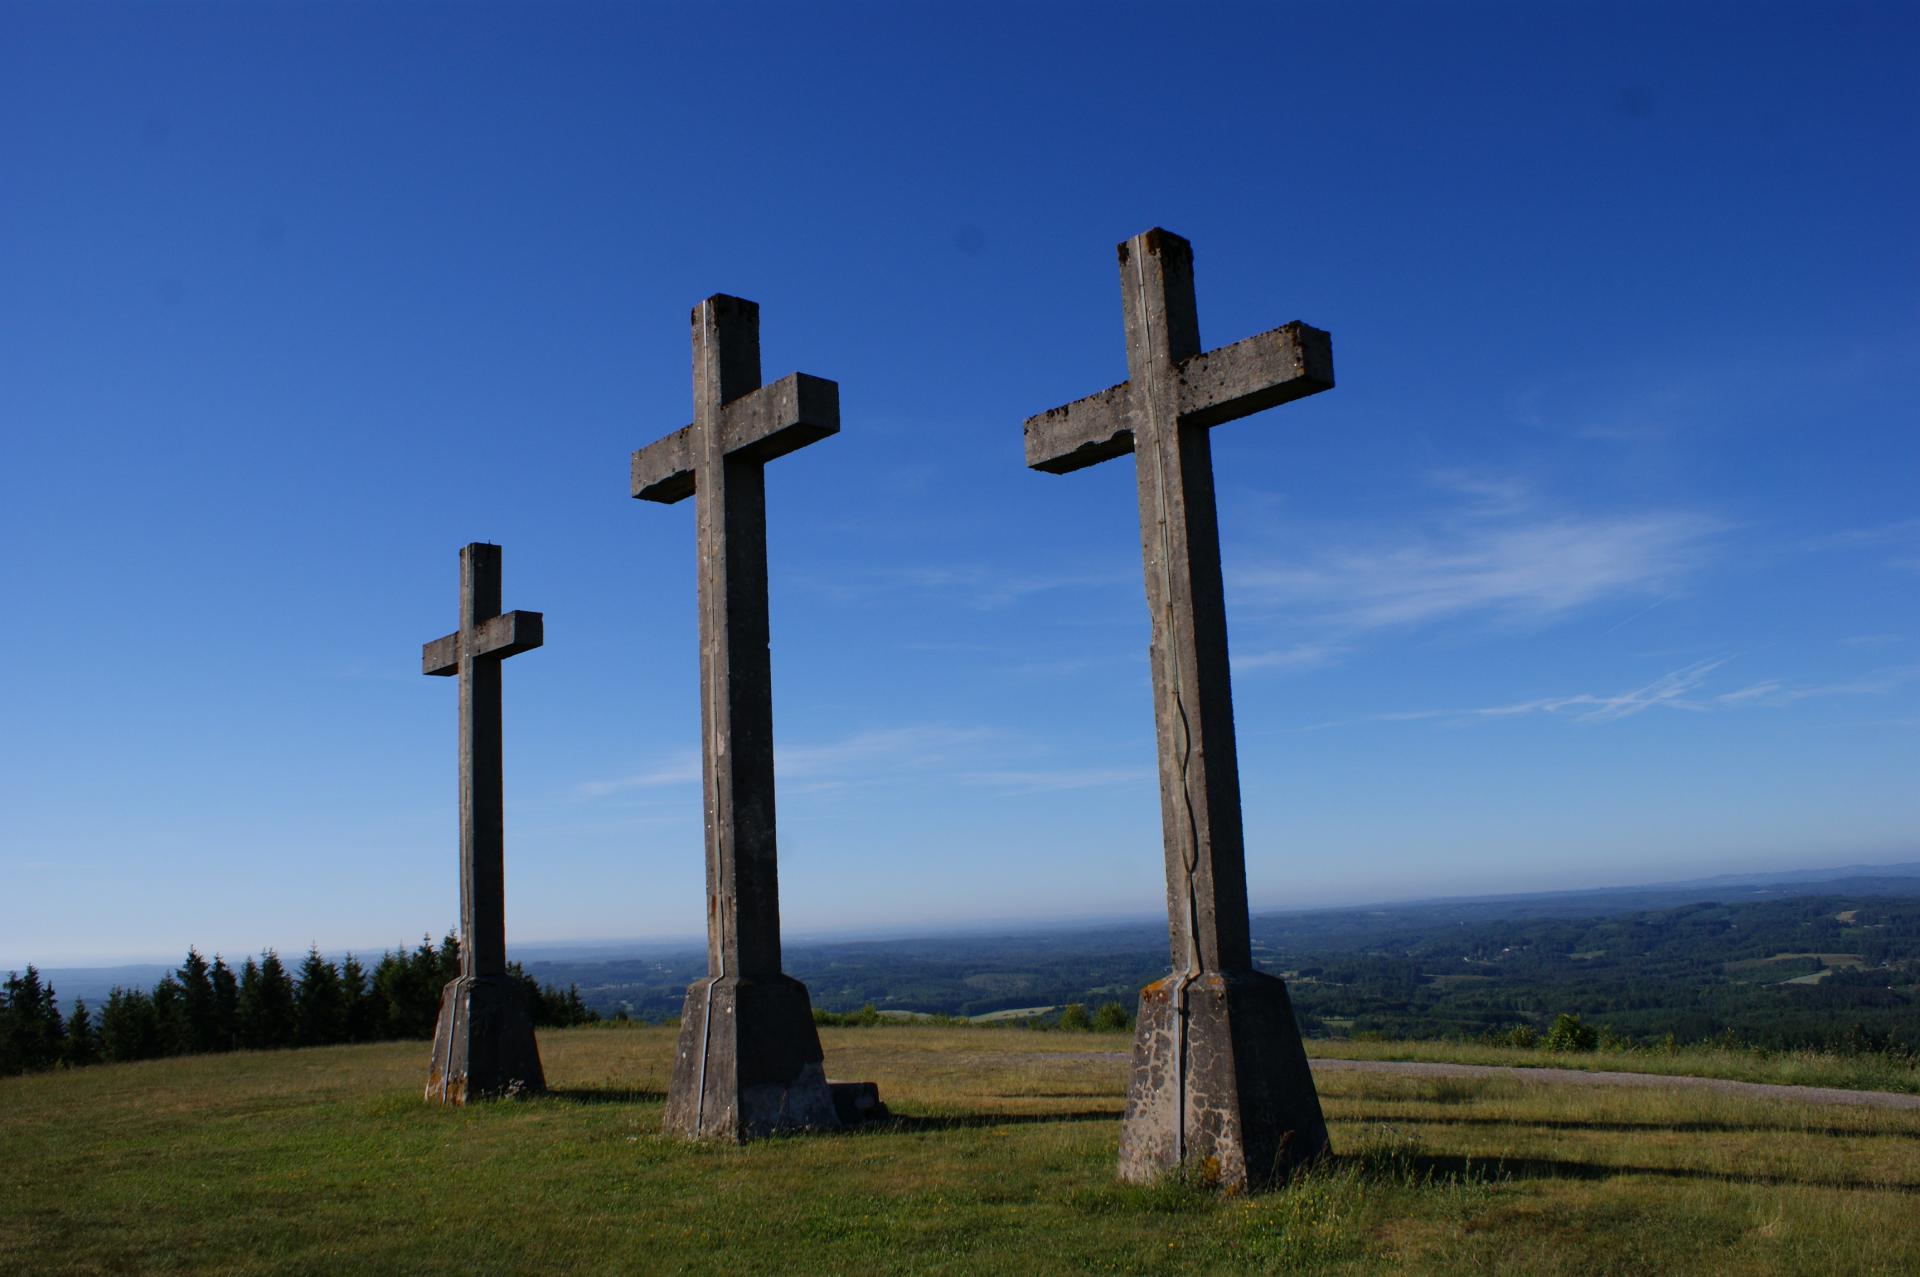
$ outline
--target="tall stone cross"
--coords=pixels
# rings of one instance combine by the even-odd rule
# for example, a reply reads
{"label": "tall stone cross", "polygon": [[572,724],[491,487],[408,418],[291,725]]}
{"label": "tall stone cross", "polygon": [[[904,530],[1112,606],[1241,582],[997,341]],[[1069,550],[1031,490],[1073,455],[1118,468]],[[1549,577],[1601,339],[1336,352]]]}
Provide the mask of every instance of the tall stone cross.
{"label": "tall stone cross", "polygon": [[456,1105],[481,1097],[537,1093],[545,1088],[530,1012],[515,981],[507,974],[504,933],[502,686],[501,663],[505,658],[543,645],[543,616],[536,612],[501,613],[501,548],[496,545],[473,542],[460,551],[460,620],[458,630],[423,646],[423,673],[458,677],[461,925],[461,973],[443,992],[426,1092],[427,1099]]}
{"label": "tall stone cross", "polygon": [[1134,451],[1148,604],[1173,974],[1142,991],[1120,1159],[1122,1178],[1145,1179],[1189,1161],[1230,1187],[1257,1187],[1281,1178],[1328,1146],[1325,1125],[1284,984],[1252,967],[1227,636],[1209,436],[1212,427],[1334,386],[1329,334],[1296,322],[1209,352],[1202,351],[1194,296],[1191,245],[1179,236],[1155,228],[1118,246],[1129,380],[1025,421],[1026,462],[1031,468],[1062,474]]}
{"label": "tall stone cross", "polygon": [[692,311],[693,423],[632,454],[630,491],[637,498],[671,504],[696,494],[709,975],[688,990],[665,1114],[668,1132],[741,1141],[784,1129],[839,1126],[806,988],[781,972],[764,485],[765,463],[838,432],[838,386],[831,381],[796,373],[766,387],[761,384],[758,306],[743,299],[716,294]]}

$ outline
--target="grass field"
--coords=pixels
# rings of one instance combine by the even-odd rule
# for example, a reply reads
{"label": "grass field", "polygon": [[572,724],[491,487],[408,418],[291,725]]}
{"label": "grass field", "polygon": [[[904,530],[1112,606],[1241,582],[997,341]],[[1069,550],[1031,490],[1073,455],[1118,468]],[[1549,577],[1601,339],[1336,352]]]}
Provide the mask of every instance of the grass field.
{"label": "grass field", "polygon": [[861,1133],[773,1140],[746,1148],[681,1145],[658,1134],[672,1030],[576,1029],[541,1036],[553,1097],[451,1112],[419,1101],[426,1046],[414,1043],[171,1060],[0,1080],[0,1273],[392,1273],[1217,1273],[1274,1271],[1912,1273],[1920,1267],[1920,1112],[1780,1105],[1716,1095],[1541,1086],[1521,1079],[1412,1079],[1328,1072],[1321,1083],[1338,1157],[1281,1192],[1232,1200],[1175,1182],[1141,1190],[1113,1183],[1124,1036],[886,1026],[822,1031],[833,1075],[878,1080],[897,1120]]}

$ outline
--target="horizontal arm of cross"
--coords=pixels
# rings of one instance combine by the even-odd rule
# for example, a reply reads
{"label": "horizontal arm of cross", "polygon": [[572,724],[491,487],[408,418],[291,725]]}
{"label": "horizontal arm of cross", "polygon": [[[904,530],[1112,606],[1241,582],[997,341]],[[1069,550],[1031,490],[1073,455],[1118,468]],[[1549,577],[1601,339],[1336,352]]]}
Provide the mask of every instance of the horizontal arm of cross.
{"label": "horizontal arm of cross", "polygon": [[1210,427],[1334,387],[1330,333],[1296,322],[1190,358],[1179,365],[1181,379],[1180,412],[1182,424]]}
{"label": "horizontal arm of cross", "polygon": [[[1297,321],[1210,352],[1195,355],[1174,365],[1181,424],[1206,428],[1331,388],[1334,384],[1330,335]],[[1025,424],[1026,461],[1030,468],[1064,474],[1133,451],[1132,383],[1123,384],[1028,419]]]}
{"label": "horizontal arm of cross", "polygon": [[[473,656],[501,659],[543,646],[543,613],[516,610],[489,618],[474,627]],[[423,674],[445,676],[458,674],[460,666],[461,634],[455,631],[423,646]]]}
{"label": "horizontal arm of cross", "polygon": [[1124,383],[1027,419],[1024,428],[1027,464],[1032,468],[1054,473],[1066,473],[1131,452],[1134,446],[1130,385]]}
{"label": "horizontal arm of cross", "polygon": [[[720,417],[722,448],[726,454],[764,463],[839,432],[838,384],[833,381],[797,372],[771,385],[763,386],[722,406]],[[687,426],[632,454],[631,487],[633,497],[671,504],[694,493],[699,457],[695,426]]]}

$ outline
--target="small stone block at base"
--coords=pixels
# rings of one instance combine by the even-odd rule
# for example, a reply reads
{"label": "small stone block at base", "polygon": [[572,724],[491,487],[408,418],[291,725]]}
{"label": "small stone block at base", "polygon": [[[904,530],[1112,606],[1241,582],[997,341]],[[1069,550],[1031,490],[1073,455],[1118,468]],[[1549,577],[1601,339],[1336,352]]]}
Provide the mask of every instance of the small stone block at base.
{"label": "small stone block at base", "polygon": [[838,1117],[844,1127],[885,1118],[888,1114],[885,1104],[880,1100],[876,1082],[828,1081],[828,1085]]}

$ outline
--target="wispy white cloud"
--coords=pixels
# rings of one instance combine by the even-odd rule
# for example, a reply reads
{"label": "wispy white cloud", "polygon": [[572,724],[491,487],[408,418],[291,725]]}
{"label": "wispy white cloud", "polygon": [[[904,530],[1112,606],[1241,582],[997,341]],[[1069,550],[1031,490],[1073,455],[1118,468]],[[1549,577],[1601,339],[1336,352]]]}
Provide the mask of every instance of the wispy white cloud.
{"label": "wispy white cloud", "polygon": [[1777,680],[1770,680],[1716,697],[1716,702],[1725,705],[1758,705],[1781,706],[1816,698],[1882,695],[1895,691],[1920,678],[1920,665],[1882,670],[1858,679],[1814,684],[1790,684]]}
{"label": "wispy white cloud", "polygon": [[934,726],[909,726],[861,731],[839,740],[776,749],[776,774],[782,778],[816,780],[841,777],[853,774],[870,775],[954,765],[1002,735],[993,729]]}
{"label": "wispy white cloud", "polygon": [[1884,565],[1906,571],[1920,571],[1920,518],[1896,520],[1860,528],[1848,529],[1816,538],[1809,544],[1812,549],[1858,549],[1884,554]]}
{"label": "wispy white cloud", "polygon": [[1322,667],[1334,663],[1345,649],[1341,645],[1325,642],[1303,642],[1284,647],[1251,653],[1232,653],[1231,668],[1235,674],[1260,670],[1303,670]]}
{"label": "wispy white cloud", "polygon": [[1152,783],[1157,777],[1152,767],[1116,767],[1108,768],[991,770],[963,773],[956,778],[964,783],[992,787],[1016,794],[1066,791]]}
{"label": "wispy white cloud", "polygon": [[[1001,735],[992,729],[920,725],[859,731],[837,740],[776,747],[776,779],[800,784],[811,790],[831,788],[847,781],[964,764]],[[698,751],[687,750],[629,776],[580,783],[573,790],[575,797],[590,799],[648,789],[696,786],[702,781],[702,766]]]}
{"label": "wispy white cloud", "polygon": [[1458,723],[1540,716],[1561,716],[1580,722],[1607,722],[1630,718],[1655,708],[1700,713],[1755,707],[1780,707],[1823,697],[1880,695],[1893,692],[1920,678],[1920,665],[1887,670],[1857,680],[1797,685],[1778,679],[1765,679],[1727,692],[1703,693],[1704,684],[1733,657],[1717,657],[1682,666],[1638,687],[1612,694],[1584,692],[1474,708],[1383,712],[1356,718],[1312,724],[1297,730],[1310,731],[1367,723],[1448,720]]}
{"label": "wispy white cloud", "polygon": [[622,777],[581,783],[575,787],[575,796],[583,798],[598,798],[624,792],[696,784],[702,780],[702,768],[699,756],[695,751],[689,750],[644,771]]}
{"label": "wispy white cloud", "polygon": [[[1155,774],[1151,767],[1127,766],[1052,767],[1041,764],[1007,766],[1008,756],[1031,758],[1046,752],[1043,748],[992,728],[916,725],[864,730],[838,739],[779,748],[776,753],[776,776],[786,794],[826,793],[861,784],[938,773],[943,783],[988,788],[1008,793],[1034,793],[1089,789],[1150,782]],[[702,778],[699,757],[688,752],[634,775],[576,785],[574,797],[595,800],[627,792],[666,787],[695,788]]]}
{"label": "wispy white cloud", "polygon": [[1429,473],[1428,480],[1431,485],[1460,499],[1468,515],[1481,518],[1514,516],[1534,505],[1535,497],[1533,484],[1524,479],[1513,475],[1463,468],[1444,468]]}
{"label": "wispy white cloud", "polygon": [[1717,669],[1727,662],[1725,657],[1702,661],[1671,671],[1640,687],[1609,695],[1582,693],[1561,697],[1543,698],[1507,705],[1477,709],[1470,712],[1478,717],[1503,718],[1539,713],[1554,714],[1575,711],[1572,716],[1580,721],[1611,721],[1634,716],[1657,707],[1698,712],[1706,707],[1691,699],[1691,694]]}
{"label": "wispy white cloud", "polygon": [[843,577],[819,584],[829,595],[842,599],[903,592],[937,595],[983,610],[999,609],[1038,595],[1070,590],[1108,587],[1136,577],[1113,572],[1064,572],[1044,573],[1009,571],[1006,567],[975,564],[955,564],[872,570]]}
{"label": "wispy white cloud", "polygon": [[1233,586],[1239,597],[1292,610],[1307,609],[1323,623],[1354,630],[1414,626],[1474,615],[1519,622],[1545,622],[1607,599],[1669,590],[1708,560],[1712,539],[1726,525],[1699,514],[1666,513],[1622,516],[1564,516],[1479,522],[1407,537],[1398,543],[1335,549],[1304,563],[1270,565],[1236,572]]}

